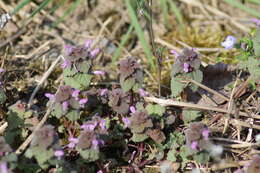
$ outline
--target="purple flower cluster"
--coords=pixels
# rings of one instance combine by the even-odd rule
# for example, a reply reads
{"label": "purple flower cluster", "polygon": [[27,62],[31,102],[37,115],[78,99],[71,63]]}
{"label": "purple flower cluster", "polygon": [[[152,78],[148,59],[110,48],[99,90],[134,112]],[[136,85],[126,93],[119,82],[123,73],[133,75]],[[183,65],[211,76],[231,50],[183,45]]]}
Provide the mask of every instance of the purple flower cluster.
{"label": "purple flower cluster", "polygon": [[189,73],[195,70],[198,70],[200,66],[201,62],[198,57],[198,55],[195,51],[194,49],[189,49],[185,48],[180,55],[175,53],[175,61],[173,65],[173,75],[175,75],[179,73]]}
{"label": "purple flower cluster", "polygon": [[195,151],[200,151],[206,149],[208,149],[211,145],[210,141],[209,140],[210,131],[209,130],[205,125],[199,122],[193,122],[195,123],[191,123],[189,127],[185,132],[186,142],[189,148],[190,148]]}
{"label": "purple flower cluster", "polygon": [[97,48],[91,50],[91,45],[93,41],[91,40],[87,40],[84,45],[83,45],[76,47],[70,45],[66,45],[64,46],[66,58],[64,58],[64,60],[61,66],[63,69],[68,68],[70,68],[72,64],[81,59],[87,58],[92,59],[96,57],[100,52],[100,50],[101,49]]}

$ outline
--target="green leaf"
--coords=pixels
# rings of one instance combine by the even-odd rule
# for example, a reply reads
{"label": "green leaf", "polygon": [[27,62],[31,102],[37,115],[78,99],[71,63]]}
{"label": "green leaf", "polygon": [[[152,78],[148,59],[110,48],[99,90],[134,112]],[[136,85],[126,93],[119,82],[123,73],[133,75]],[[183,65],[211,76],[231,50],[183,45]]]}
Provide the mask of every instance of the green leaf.
{"label": "green leaf", "polygon": [[100,153],[99,150],[92,149],[84,150],[78,148],[77,150],[78,150],[80,154],[85,160],[86,161],[88,162],[92,162],[98,160],[99,158]]}
{"label": "green leaf", "polygon": [[176,97],[180,95],[180,94],[183,90],[185,86],[185,84],[181,83],[181,78],[179,77],[175,77],[173,76],[171,80],[171,97]]}
{"label": "green leaf", "polygon": [[4,90],[0,88],[0,104],[3,104],[6,100],[7,98],[4,91],[2,91]]}
{"label": "green leaf", "polygon": [[132,90],[132,86],[133,87],[135,83],[135,79],[134,78],[130,78],[125,80],[120,80],[120,84],[124,92],[128,92],[131,88]]}
{"label": "green leaf", "polygon": [[260,60],[251,56],[251,57],[248,58],[248,70],[251,75],[253,81],[254,80],[259,80],[260,76]]}
{"label": "green leaf", "polygon": [[53,110],[51,114],[57,118],[58,118],[58,119],[62,117],[63,113],[62,106],[60,103],[55,103],[53,107]]}
{"label": "green leaf", "polygon": [[145,134],[143,134],[133,133],[133,135],[131,139],[132,141],[137,142],[141,142],[148,138],[149,137]]}
{"label": "green leaf", "polygon": [[253,44],[254,52],[257,58],[258,57],[259,59],[260,55],[260,28],[257,28],[255,34],[254,38],[251,40],[253,40]]}
{"label": "green leaf", "polygon": [[196,119],[201,116],[199,111],[193,110],[184,110],[182,114],[183,114],[183,121],[186,123],[188,123],[195,120]]}
{"label": "green leaf", "polygon": [[148,114],[153,114],[161,116],[163,115],[165,111],[165,107],[161,106],[162,105],[152,104],[148,104],[146,108],[146,109],[148,112]]}
{"label": "green leaf", "polygon": [[210,158],[210,157],[209,153],[205,152],[201,152],[193,156],[194,157],[194,161],[195,160],[199,163],[203,164],[208,162]]}
{"label": "green leaf", "polygon": [[40,165],[41,165],[53,157],[54,154],[52,149],[47,150],[37,146],[38,147],[35,147],[31,148],[31,152],[32,152],[36,159],[39,164]]}
{"label": "green leaf", "polygon": [[84,74],[76,74],[75,76],[71,77],[64,77],[65,86],[66,85],[68,85],[72,87],[73,88],[81,90],[86,89],[89,85],[93,76],[94,75]]}
{"label": "green leaf", "polygon": [[66,115],[66,117],[71,121],[75,121],[79,119],[80,118],[79,113],[77,110],[73,110],[69,111]]}
{"label": "green leaf", "polygon": [[167,160],[174,162],[178,161],[177,160],[177,156],[176,158],[177,153],[175,149],[170,150],[167,154]]}
{"label": "green leaf", "polygon": [[[201,83],[203,79],[203,73],[199,70],[195,70],[197,71],[194,71],[190,73],[188,73],[188,76],[192,79],[199,83]],[[197,85],[191,84],[190,88],[191,86],[191,88],[194,92],[197,91],[198,87]]]}

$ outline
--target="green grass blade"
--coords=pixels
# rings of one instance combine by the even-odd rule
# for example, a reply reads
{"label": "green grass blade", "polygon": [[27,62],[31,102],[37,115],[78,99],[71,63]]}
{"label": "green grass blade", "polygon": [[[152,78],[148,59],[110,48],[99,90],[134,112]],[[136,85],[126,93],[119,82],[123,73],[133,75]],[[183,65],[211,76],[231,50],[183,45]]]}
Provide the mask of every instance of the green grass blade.
{"label": "green grass blade", "polygon": [[133,31],[134,27],[135,26],[131,25],[130,26],[128,29],[126,34],[124,35],[123,35],[118,48],[116,50],[112,57],[112,63],[114,64],[120,55],[121,55],[122,49],[128,40],[129,40],[131,32]]}
{"label": "green grass blade", "polygon": [[150,66],[151,66],[153,70],[155,70],[155,66],[153,60],[153,55],[151,51],[148,43],[145,38],[144,32],[143,32],[141,27],[139,23],[135,12],[129,0],[125,0],[126,5],[131,19],[132,25],[133,23],[134,28],[139,39],[143,48]]}
{"label": "green grass blade", "polygon": [[20,3],[19,3],[11,13],[11,15],[12,15],[16,14],[19,10],[29,3],[30,3],[31,0],[24,0]]}
{"label": "green grass blade", "polygon": [[247,2],[254,3],[260,5],[260,1],[258,0],[247,0]]}
{"label": "green grass blade", "polygon": [[260,12],[257,11],[253,9],[248,7],[241,3],[235,0],[224,0],[225,2],[231,5],[244,11],[251,15],[256,17],[259,18],[260,18]]}
{"label": "green grass blade", "polygon": [[46,0],[42,2],[36,10],[34,10],[30,16],[31,17],[33,17],[35,15],[47,5],[53,0]]}
{"label": "green grass blade", "polygon": [[168,9],[167,0],[160,0],[160,4],[162,9],[164,21],[164,23],[167,27],[168,21]]}
{"label": "green grass blade", "polygon": [[50,13],[51,13],[55,12],[58,8],[62,7],[68,0],[61,0],[59,4],[55,5],[52,9],[51,7]]}
{"label": "green grass blade", "polygon": [[70,6],[58,20],[57,18],[57,22],[56,20],[52,25],[52,27],[55,27],[56,26],[65,19],[65,17],[71,14],[76,8],[80,3],[81,0],[77,0],[73,2]]}
{"label": "green grass blade", "polygon": [[184,26],[183,23],[183,19],[182,15],[180,11],[176,5],[172,0],[167,0],[170,6],[170,8],[173,13],[176,17],[177,20],[180,25],[180,26],[183,30]]}

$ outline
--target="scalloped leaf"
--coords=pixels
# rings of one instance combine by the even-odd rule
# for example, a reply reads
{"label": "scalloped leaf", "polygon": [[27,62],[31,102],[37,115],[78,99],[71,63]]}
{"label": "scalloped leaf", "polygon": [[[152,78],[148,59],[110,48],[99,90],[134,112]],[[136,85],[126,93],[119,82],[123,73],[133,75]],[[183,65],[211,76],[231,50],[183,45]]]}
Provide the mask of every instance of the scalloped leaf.
{"label": "scalloped leaf", "polygon": [[[200,70],[196,70],[192,72],[187,74],[189,77],[190,78],[194,80],[199,83],[201,83],[203,79],[203,74]],[[190,88],[195,92],[196,90],[197,92],[198,86],[197,85],[191,84]]]}
{"label": "scalloped leaf", "polygon": [[147,105],[146,109],[148,112],[148,114],[152,114],[162,116],[163,115],[165,111],[165,107],[162,106],[157,104],[148,104],[148,107]]}
{"label": "scalloped leaf", "polygon": [[75,76],[71,77],[64,77],[65,86],[66,85],[68,85],[72,87],[73,88],[81,90],[86,89],[89,85],[93,76],[94,75],[84,74],[76,74]]}
{"label": "scalloped leaf", "polygon": [[100,154],[99,150],[91,149],[84,150],[77,148],[79,149],[77,149],[80,154],[85,160],[85,161],[90,162],[91,162],[95,161],[99,159]]}
{"label": "scalloped leaf", "polygon": [[171,97],[176,97],[180,95],[180,94],[183,90],[185,86],[185,84],[181,83],[182,78],[181,80],[181,78],[176,76],[177,77],[172,77],[171,80]]}
{"label": "scalloped leaf", "polygon": [[184,110],[182,114],[183,114],[183,121],[186,123],[188,123],[195,120],[196,119],[201,116],[200,111],[192,110]]}
{"label": "scalloped leaf", "polygon": [[120,84],[124,92],[128,92],[131,88],[132,89],[135,84],[135,79],[133,78],[129,78],[125,80],[120,80]]}
{"label": "scalloped leaf", "polygon": [[79,119],[80,118],[79,113],[77,110],[73,110],[69,111],[66,115],[66,117],[71,121],[75,121]]}
{"label": "scalloped leaf", "polygon": [[58,118],[58,119],[62,117],[63,115],[62,105],[59,103],[54,103],[53,110],[51,114],[57,118]]}
{"label": "scalloped leaf", "polygon": [[256,57],[260,57],[260,28],[257,28],[255,34],[254,38],[252,39],[253,41],[253,46],[254,52],[256,56]]}
{"label": "scalloped leaf", "polygon": [[147,139],[149,137],[145,134],[133,133],[133,135],[131,139],[133,142],[141,142]]}

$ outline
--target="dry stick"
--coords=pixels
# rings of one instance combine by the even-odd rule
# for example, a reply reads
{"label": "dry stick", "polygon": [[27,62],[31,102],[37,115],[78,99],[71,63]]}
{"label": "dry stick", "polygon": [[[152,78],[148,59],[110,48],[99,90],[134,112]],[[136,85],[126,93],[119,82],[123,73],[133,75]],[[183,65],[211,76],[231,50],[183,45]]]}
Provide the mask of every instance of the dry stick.
{"label": "dry stick", "polygon": [[229,98],[225,96],[210,88],[194,80],[190,79],[187,80],[193,83],[203,89],[209,91],[207,92],[211,92],[211,93],[216,95],[221,98],[227,101],[229,101]]}
{"label": "dry stick", "polygon": [[[220,112],[224,113],[228,113],[228,110],[214,107],[206,106],[190,103],[175,101],[174,101],[170,99],[161,99],[154,97],[144,97],[145,101],[149,102],[153,102],[164,106],[172,106],[181,107],[185,107],[193,109],[198,109],[212,111]],[[260,120],[260,116],[258,115],[252,114],[254,115],[250,116],[243,112],[238,112],[238,115],[246,117],[251,117]],[[241,124],[243,123],[243,125],[248,124],[244,122],[240,123],[241,122],[237,120],[234,122]],[[236,114],[236,111],[232,111],[231,114]],[[250,127],[250,125],[246,125],[246,127]],[[258,127],[257,125],[256,127]],[[260,130],[260,127],[259,128]]]}
{"label": "dry stick", "polygon": [[10,37],[6,40],[4,41],[0,44],[0,48],[4,47],[5,45],[11,42],[17,38],[21,35],[25,33],[26,31],[25,27],[24,29],[23,27],[22,29],[17,32],[17,33]]}
{"label": "dry stick", "polygon": [[61,58],[65,58],[61,55],[59,55],[55,61],[54,61],[50,67],[45,73],[35,89],[34,90],[31,96],[30,97],[28,105],[28,107],[31,107],[33,100],[36,94],[40,88],[41,86],[51,73],[54,69],[57,64],[60,60]]}
{"label": "dry stick", "polygon": [[34,130],[27,138],[19,147],[15,152],[15,154],[19,154],[23,152],[30,143],[34,136],[36,131],[37,131],[41,128],[48,118],[48,117],[52,110],[53,103],[52,103],[42,119],[41,120],[37,125]]}
{"label": "dry stick", "polygon": [[5,130],[7,128],[8,124],[6,121],[4,124],[0,126],[0,134],[2,134]]}
{"label": "dry stick", "polygon": [[217,164],[212,165],[211,170],[214,171],[221,170],[229,168],[233,168],[243,166],[250,162],[252,160],[249,160],[247,161],[230,162],[226,161],[228,162],[221,162]]}

